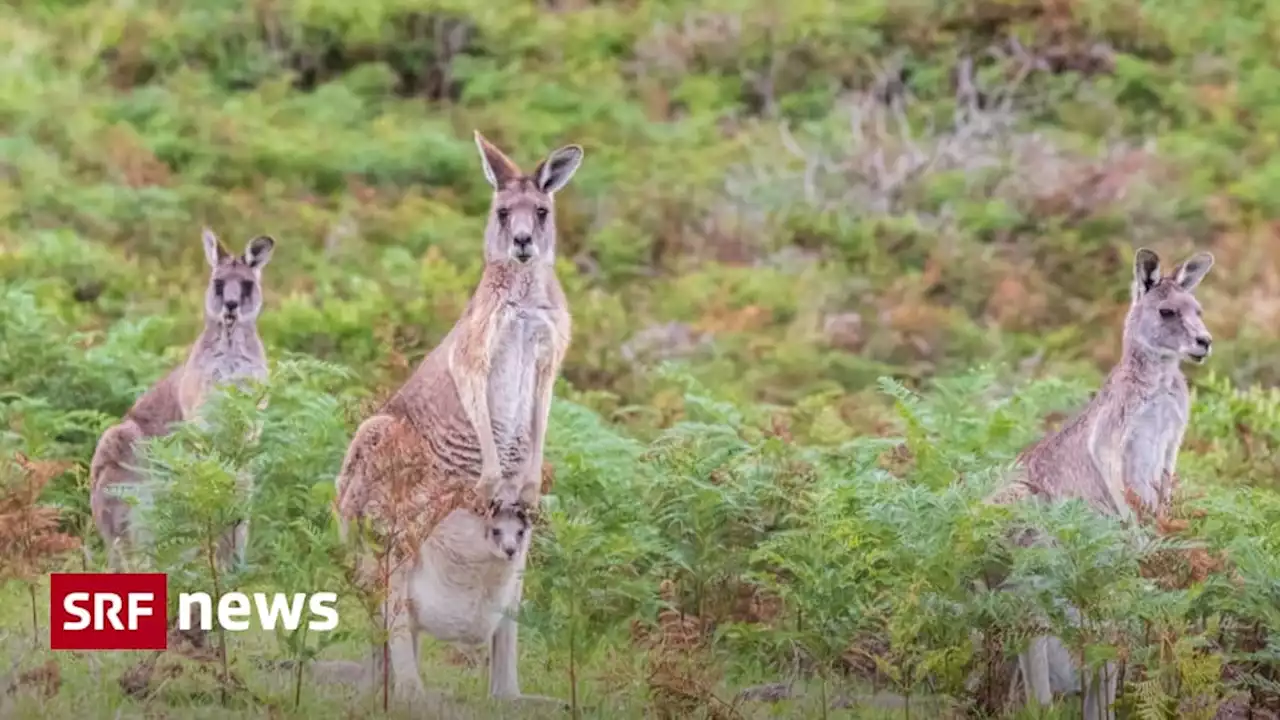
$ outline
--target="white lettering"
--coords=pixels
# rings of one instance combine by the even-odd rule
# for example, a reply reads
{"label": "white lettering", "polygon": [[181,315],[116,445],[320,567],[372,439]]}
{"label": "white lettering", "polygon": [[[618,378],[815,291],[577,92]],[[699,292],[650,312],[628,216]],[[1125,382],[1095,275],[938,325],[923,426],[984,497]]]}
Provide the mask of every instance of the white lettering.
{"label": "white lettering", "polygon": [[292,603],[285,605],[286,596],[282,593],[274,593],[270,606],[266,606],[266,593],[255,593],[254,597],[259,617],[264,629],[274,631],[278,615],[283,615],[283,623],[284,629],[292,631],[297,629],[300,623],[302,612],[306,599],[306,595],[302,593],[294,594]]}
{"label": "white lettering", "polygon": [[311,621],[308,629],[318,631],[332,631],[338,626],[339,617],[335,607],[326,607],[324,603],[337,604],[337,593],[327,592],[312,594],[309,604],[312,614],[324,616],[326,620],[321,622]]}
{"label": "white lettering", "polygon": [[114,593],[97,593],[95,597],[95,615],[94,630],[103,630],[103,618],[109,620],[113,630],[124,630],[125,626],[120,621],[119,614],[122,607],[122,601],[119,595]]}
{"label": "white lettering", "polygon": [[207,631],[212,629],[212,598],[206,593],[200,592],[198,593],[182,593],[179,597],[178,621],[180,630],[188,630],[192,628],[191,613],[192,604],[198,604],[200,612],[200,628]]}
{"label": "white lettering", "polygon": [[80,620],[72,622],[63,622],[63,630],[76,631],[87,629],[93,618],[89,611],[80,607],[77,603],[89,601],[90,595],[86,592],[71,592],[64,597],[64,611],[77,616]]}
{"label": "white lettering", "polygon": [[[244,593],[234,592],[225,594],[219,599],[218,610],[218,618],[219,624],[223,629],[235,632],[241,632],[249,629],[250,623],[246,620],[232,618],[232,614],[244,617],[251,615],[251,608],[248,599]],[[232,607],[233,602],[236,607]]]}
{"label": "white lettering", "polygon": [[150,604],[154,599],[153,593],[130,593],[128,596],[128,630],[138,630],[138,620],[139,616],[149,616],[153,615],[153,611],[151,607],[143,607],[139,605],[139,600]]}
{"label": "white lettering", "polygon": [[[253,593],[253,603],[243,592],[229,592],[222,595],[217,604],[217,622],[221,628],[235,632],[250,630],[250,617],[256,616],[262,629],[275,630],[278,625],[289,632],[298,629],[302,623],[304,607],[309,609],[312,616],[307,629],[323,632],[335,630],[340,622],[336,606],[338,599],[337,593],[323,592],[309,595],[305,593]],[[180,629],[191,629],[193,610],[198,606],[200,613],[200,627],[208,631],[212,626],[212,600],[207,593],[180,593],[178,603],[178,625]],[[84,617],[88,615],[74,606],[70,596],[65,604],[69,612],[74,612]],[[131,597],[131,614],[134,602]],[[145,611],[138,614],[151,614]]]}

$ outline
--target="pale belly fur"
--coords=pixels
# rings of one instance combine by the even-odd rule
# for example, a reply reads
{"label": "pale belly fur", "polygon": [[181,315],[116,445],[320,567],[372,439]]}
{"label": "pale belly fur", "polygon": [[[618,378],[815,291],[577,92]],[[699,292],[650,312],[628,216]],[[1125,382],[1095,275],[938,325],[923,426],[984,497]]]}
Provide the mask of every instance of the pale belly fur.
{"label": "pale belly fur", "polygon": [[219,386],[235,386],[243,389],[247,387],[248,381],[265,382],[267,378],[267,372],[257,360],[237,354],[223,354],[207,359],[197,370],[198,396],[201,404]]}
{"label": "pale belly fur", "polygon": [[452,512],[422,545],[420,558],[409,580],[409,593],[414,616],[420,629],[442,641],[474,646],[488,644],[505,612],[514,612],[518,585],[525,563],[524,555],[512,560],[497,557],[489,547],[482,518],[468,511],[460,509]]}
{"label": "pale belly fur", "polygon": [[1141,474],[1141,477],[1128,478],[1128,482],[1135,484],[1134,489],[1144,502],[1153,505],[1157,502],[1157,493],[1166,462],[1173,452],[1178,429],[1185,420],[1185,405],[1174,395],[1161,395],[1154,398],[1136,414],[1134,426],[1137,431],[1131,439],[1128,450],[1131,455],[1129,471]]}
{"label": "pale belly fur", "polygon": [[220,358],[218,363],[210,368],[209,376],[205,383],[206,392],[214,386],[225,384],[234,385],[242,388],[247,387],[248,381],[265,382],[267,378],[267,374],[260,364],[250,359],[230,358]]}
{"label": "pale belly fur", "polygon": [[502,337],[498,339],[490,373],[489,398],[496,443],[502,456],[509,457],[515,447],[528,444],[536,403],[536,366],[550,354],[552,326],[544,310],[514,309]]}

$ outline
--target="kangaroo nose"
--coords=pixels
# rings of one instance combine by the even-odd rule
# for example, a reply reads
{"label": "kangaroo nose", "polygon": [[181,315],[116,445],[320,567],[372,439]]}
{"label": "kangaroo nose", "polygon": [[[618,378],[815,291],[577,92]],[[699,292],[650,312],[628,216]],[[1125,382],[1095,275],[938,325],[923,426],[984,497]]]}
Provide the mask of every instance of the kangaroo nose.
{"label": "kangaroo nose", "polygon": [[233,312],[239,307],[239,302],[235,300],[227,300],[225,303],[225,308],[229,311]]}
{"label": "kangaroo nose", "polygon": [[1210,349],[1212,342],[1212,338],[1207,335],[1201,335],[1196,338],[1197,345],[1206,350]]}
{"label": "kangaroo nose", "polygon": [[529,246],[532,242],[532,236],[529,234],[522,234],[514,236],[514,241],[517,246],[522,248]]}
{"label": "kangaroo nose", "polygon": [[516,553],[516,548],[510,547],[506,547],[508,548],[504,548],[504,552],[509,559],[513,558]]}

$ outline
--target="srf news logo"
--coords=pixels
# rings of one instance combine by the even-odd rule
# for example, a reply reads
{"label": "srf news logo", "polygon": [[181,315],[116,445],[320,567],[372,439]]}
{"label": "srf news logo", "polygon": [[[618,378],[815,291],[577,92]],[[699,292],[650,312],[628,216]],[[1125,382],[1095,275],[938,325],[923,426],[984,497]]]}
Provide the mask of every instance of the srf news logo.
{"label": "srf news logo", "polygon": [[[168,601],[167,578],[164,573],[51,573],[50,578],[50,648],[54,650],[166,650],[168,635]],[[339,618],[336,610],[337,594],[329,592],[307,594],[254,593],[252,599],[244,593],[233,592],[222,595],[216,607],[218,624],[224,631],[244,631],[250,628],[249,616],[256,615],[262,629],[273,630],[278,623],[288,630],[296,630],[301,624],[304,606],[324,620],[310,619],[308,630],[324,632],[336,629]],[[178,600],[178,628],[184,630],[190,629],[194,611],[199,611],[201,629],[212,630],[214,611],[213,601],[207,593],[180,593]]]}

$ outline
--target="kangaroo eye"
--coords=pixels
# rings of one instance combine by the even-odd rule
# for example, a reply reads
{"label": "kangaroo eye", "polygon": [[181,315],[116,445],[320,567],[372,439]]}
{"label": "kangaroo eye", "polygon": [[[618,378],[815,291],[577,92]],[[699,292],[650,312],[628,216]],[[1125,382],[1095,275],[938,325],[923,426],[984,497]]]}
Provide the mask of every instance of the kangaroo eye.
{"label": "kangaroo eye", "polygon": [[517,537],[521,539],[525,536],[525,532],[527,532],[523,529],[521,529],[517,531]]}
{"label": "kangaroo eye", "polygon": [[251,295],[253,291],[254,287],[254,283],[251,281],[242,281],[242,292],[243,296],[247,297]]}
{"label": "kangaroo eye", "polygon": [[499,538],[501,535],[501,531],[497,528],[493,528],[491,531],[492,536],[495,538]]}
{"label": "kangaroo eye", "polygon": [[1172,319],[1178,315],[1177,311],[1172,309],[1166,308],[1161,308],[1159,312],[1161,317],[1165,319]]}
{"label": "kangaroo eye", "polygon": [[505,223],[508,219],[510,213],[509,209],[505,208],[499,208],[497,211],[497,217],[500,222]]}
{"label": "kangaroo eye", "polygon": [[224,286],[224,280],[218,279],[214,281],[214,288],[215,294],[220,296],[223,294]]}
{"label": "kangaroo eye", "polygon": [[537,217],[540,221],[544,221],[547,217],[549,213],[548,209],[544,207],[538,207],[536,211]]}

